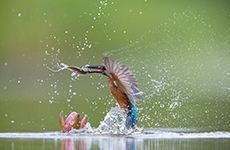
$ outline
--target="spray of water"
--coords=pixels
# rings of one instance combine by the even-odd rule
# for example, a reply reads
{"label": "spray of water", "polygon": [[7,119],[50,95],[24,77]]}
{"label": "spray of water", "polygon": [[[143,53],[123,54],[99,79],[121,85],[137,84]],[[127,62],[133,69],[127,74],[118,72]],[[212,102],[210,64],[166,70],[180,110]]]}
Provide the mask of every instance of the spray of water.
{"label": "spray of water", "polygon": [[[206,24],[201,13],[188,9],[180,13],[174,13],[173,16],[160,25],[147,31],[137,39],[130,40],[130,43],[121,48],[104,52],[103,55],[111,57],[119,63],[128,66],[137,78],[139,84],[139,88],[144,92],[142,99],[137,105],[139,109],[139,122],[145,127],[191,127],[212,128],[215,130],[224,130],[229,128],[229,107],[230,96],[229,80],[230,70],[229,53],[230,53],[228,41],[230,37],[225,37],[213,31],[211,24]],[[119,124],[124,122],[124,116],[121,111],[116,108],[109,109],[116,102],[111,99],[111,95],[104,96],[99,96],[99,100],[103,99],[107,99],[105,106],[107,106],[106,111],[101,113],[107,113],[106,117],[101,122],[97,131],[112,131],[120,133],[124,130],[124,126]],[[44,60],[52,63],[43,66],[53,66],[49,69],[60,68],[57,64],[61,63],[60,56],[60,50],[58,46],[60,42],[60,38],[51,36],[48,38],[52,38],[58,42],[51,48],[51,52],[45,51]],[[103,2],[97,11],[92,13],[93,18],[97,23],[85,32],[86,36],[90,33],[94,33],[95,26],[101,24],[104,17],[108,17],[108,14],[104,14],[108,4]],[[78,45],[65,41],[70,46],[77,49],[77,58],[81,57],[84,51],[88,50],[96,44],[100,44],[86,37],[84,42],[79,41]],[[69,89],[70,96],[66,101],[70,101],[75,92],[71,89],[74,82],[80,79],[77,77],[73,77],[69,80],[70,84]],[[97,102],[90,99],[86,99],[91,109],[97,109]],[[99,84],[98,89],[103,88],[108,85],[95,82],[91,84]],[[55,84],[51,85],[54,90],[58,83],[58,79]],[[53,97],[58,92],[54,92],[51,96]],[[110,40],[109,35],[105,33]],[[50,76],[54,76],[53,72]],[[89,60],[88,64],[92,63]],[[92,127],[88,126],[88,129]],[[106,104],[113,103],[110,105]]]}
{"label": "spray of water", "polygon": [[104,55],[114,57],[117,61],[130,67],[139,82],[140,89],[144,92],[141,102],[136,104],[140,109],[140,120],[147,127],[194,127],[209,128],[225,130],[229,125],[229,120],[227,119],[229,115],[229,81],[230,63],[229,59],[230,53],[228,41],[229,37],[224,38],[219,34],[212,31],[211,25],[205,23],[203,16],[196,12],[188,10],[178,14],[174,13],[173,17],[168,19],[163,23],[157,27],[148,31],[139,38],[132,41],[126,46],[116,50],[105,52]]}

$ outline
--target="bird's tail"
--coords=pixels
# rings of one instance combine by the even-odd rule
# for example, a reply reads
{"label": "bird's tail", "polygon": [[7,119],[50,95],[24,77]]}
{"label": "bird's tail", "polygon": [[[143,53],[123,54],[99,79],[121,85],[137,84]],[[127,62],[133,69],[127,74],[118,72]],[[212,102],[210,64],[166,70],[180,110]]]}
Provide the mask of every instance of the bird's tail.
{"label": "bird's tail", "polygon": [[126,127],[127,129],[134,128],[134,126],[140,126],[138,125],[137,116],[137,110],[134,104],[130,105],[133,107],[130,109],[130,113],[128,115],[127,113],[126,123]]}

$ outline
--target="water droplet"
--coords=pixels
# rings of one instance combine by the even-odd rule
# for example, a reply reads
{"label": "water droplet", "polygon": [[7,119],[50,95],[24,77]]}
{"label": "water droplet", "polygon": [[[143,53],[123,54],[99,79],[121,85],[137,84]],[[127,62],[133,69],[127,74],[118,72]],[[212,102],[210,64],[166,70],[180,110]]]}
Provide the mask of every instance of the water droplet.
{"label": "water droplet", "polygon": [[18,17],[21,17],[21,13],[18,13]]}
{"label": "water droplet", "polygon": [[11,122],[12,123],[14,123],[13,119]]}
{"label": "water droplet", "polygon": [[4,65],[7,66],[7,62],[5,62]]}

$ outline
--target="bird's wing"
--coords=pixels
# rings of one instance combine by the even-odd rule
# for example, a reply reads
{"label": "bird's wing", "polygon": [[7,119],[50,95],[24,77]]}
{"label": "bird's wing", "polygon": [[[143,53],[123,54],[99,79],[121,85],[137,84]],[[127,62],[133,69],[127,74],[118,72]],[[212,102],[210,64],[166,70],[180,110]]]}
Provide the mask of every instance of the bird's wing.
{"label": "bird's wing", "polygon": [[131,88],[133,92],[133,94],[132,92],[134,98],[138,101],[140,100],[140,97],[141,93],[138,87],[138,85],[135,77],[129,69],[130,68],[127,68],[124,64],[121,68],[121,70],[122,70],[129,80]]}
{"label": "bird's wing", "polygon": [[104,63],[106,70],[107,75],[110,77],[112,77],[115,81],[117,85],[117,87],[121,89],[121,91],[127,94],[131,103],[134,104],[135,104],[135,98],[133,96],[133,91],[130,85],[130,82],[128,78],[124,73],[124,72],[120,67],[114,60],[111,60],[107,57],[102,58],[104,59]]}

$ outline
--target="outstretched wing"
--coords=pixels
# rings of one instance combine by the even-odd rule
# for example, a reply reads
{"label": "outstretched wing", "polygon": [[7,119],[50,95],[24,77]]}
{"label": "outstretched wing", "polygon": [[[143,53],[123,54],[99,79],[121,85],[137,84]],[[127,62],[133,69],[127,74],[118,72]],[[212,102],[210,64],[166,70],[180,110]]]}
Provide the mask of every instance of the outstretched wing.
{"label": "outstretched wing", "polygon": [[139,90],[137,82],[135,77],[129,69],[130,68],[127,68],[124,64],[121,68],[121,69],[127,77],[129,80],[131,88],[133,92],[132,93],[134,98],[138,101],[140,100],[140,96],[142,92],[139,91],[141,90]]}
{"label": "outstretched wing", "polygon": [[106,70],[106,72],[109,77],[114,79],[117,85],[117,87],[121,89],[121,91],[122,91],[128,95],[129,99],[132,104],[135,104],[135,99],[134,97],[135,95],[137,100],[141,99],[139,95],[136,96],[135,93],[137,90],[137,94],[139,91],[139,89],[138,89],[136,80],[134,76],[129,70],[128,68],[124,67],[121,68],[114,60],[110,60],[108,57],[104,57],[104,63]]}

